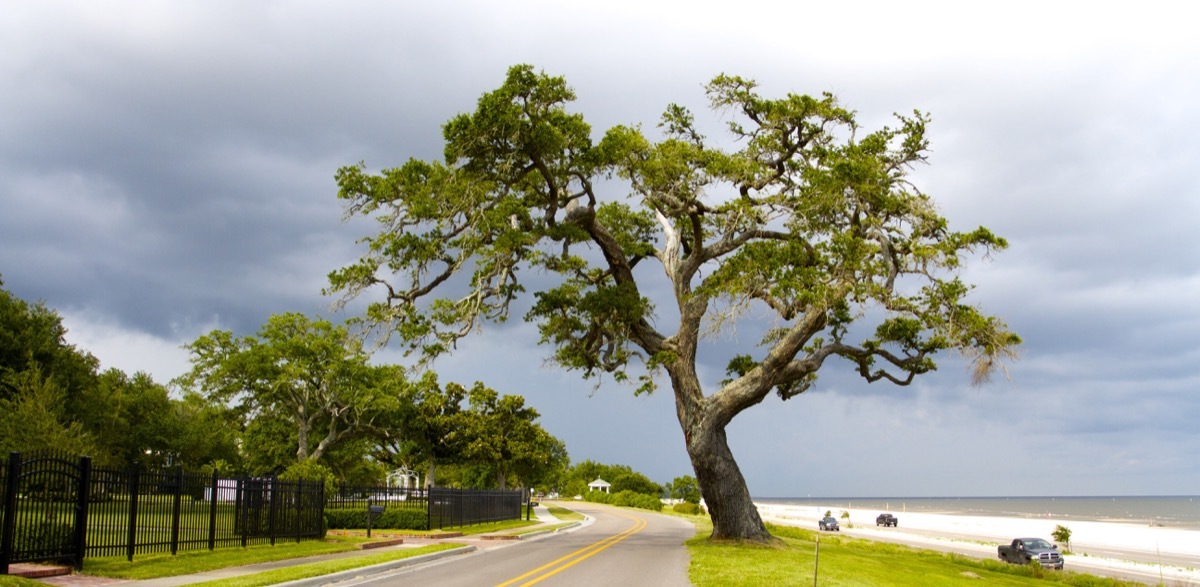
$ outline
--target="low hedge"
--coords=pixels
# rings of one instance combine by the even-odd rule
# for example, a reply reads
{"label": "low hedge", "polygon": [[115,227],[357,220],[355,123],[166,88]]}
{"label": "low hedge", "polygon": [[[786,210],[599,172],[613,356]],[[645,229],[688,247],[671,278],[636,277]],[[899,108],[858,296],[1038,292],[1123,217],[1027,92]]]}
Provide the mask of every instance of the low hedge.
{"label": "low hedge", "polygon": [[639,508],[657,512],[662,510],[663,505],[660,497],[636,493],[627,489],[614,494],[604,492],[590,491],[583,497],[587,501],[619,506]]}
{"label": "low hedge", "polygon": [[[428,517],[426,511],[422,509],[397,508],[387,510],[373,519],[370,526],[374,529],[391,529],[428,530]],[[345,509],[328,508],[324,511],[327,528],[332,529],[361,529],[367,527],[367,511],[361,508]]]}

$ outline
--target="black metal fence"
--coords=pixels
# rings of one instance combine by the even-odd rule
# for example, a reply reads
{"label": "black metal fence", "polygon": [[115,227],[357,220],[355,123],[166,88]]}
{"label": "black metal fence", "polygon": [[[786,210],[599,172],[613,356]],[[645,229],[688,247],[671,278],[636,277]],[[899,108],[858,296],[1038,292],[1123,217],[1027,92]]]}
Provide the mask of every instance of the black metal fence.
{"label": "black metal fence", "polygon": [[212,549],[219,547],[273,544],[281,540],[317,539],[323,537],[324,483],[249,477],[223,478],[217,475],[189,474],[182,471],[150,471],[135,468],[128,470],[97,470],[93,472],[93,501],[89,512],[86,554],[90,556],[126,556],[130,561],[136,553],[165,552],[176,554],[181,550]]}
{"label": "black metal fence", "polygon": [[324,535],[324,485],[320,482],[283,481],[276,478],[223,478],[216,475],[187,474],[181,471],[152,471],[135,468],[123,470],[92,468],[88,457],[74,458],[61,455],[22,456],[14,452],[0,471],[4,490],[0,540],[0,573],[6,573],[11,562],[64,561],[80,569],[84,556],[124,556],[131,561],[136,553],[163,552],[274,543],[281,540],[319,539]]}
{"label": "black metal fence", "polygon": [[444,528],[507,520],[521,519],[524,491],[486,490],[462,490],[439,488],[434,487],[429,490],[428,499],[429,529]]}
{"label": "black metal fence", "polygon": [[371,506],[424,510],[431,530],[522,518],[523,491],[512,491],[364,486],[344,486],[326,496],[323,483],[286,481],[273,477],[225,477],[186,473],[181,470],[111,469],[92,467],[90,458],[48,453],[25,455],[12,453],[6,463],[0,460],[0,574],[7,574],[11,562],[61,561],[81,569],[84,557],[124,556],[131,561],[139,553],[169,552],[274,543],[286,540],[318,539],[324,536],[324,508],[367,508]]}
{"label": "black metal fence", "polygon": [[71,564],[77,569],[82,567],[87,519],[88,494],[91,462],[87,457],[76,460],[58,454],[46,453],[22,458],[19,453],[13,453],[0,469],[3,503],[0,536],[0,572],[7,574],[10,563],[51,560]]}
{"label": "black metal fence", "polygon": [[339,486],[337,490],[326,497],[326,507],[333,509],[364,509],[369,505],[377,505],[384,504],[391,508],[426,509],[428,502],[428,493],[426,489],[389,486],[373,486],[353,485],[351,486]]}

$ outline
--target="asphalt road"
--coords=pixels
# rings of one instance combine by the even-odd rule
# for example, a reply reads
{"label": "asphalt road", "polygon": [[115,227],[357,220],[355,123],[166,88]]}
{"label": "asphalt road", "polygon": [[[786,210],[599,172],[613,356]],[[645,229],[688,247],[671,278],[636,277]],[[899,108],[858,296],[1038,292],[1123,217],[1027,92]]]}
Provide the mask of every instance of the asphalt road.
{"label": "asphalt road", "polygon": [[548,587],[641,586],[681,587],[690,585],[687,578],[688,555],[682,543],[695,534],[693,525],[680,519],[648,512],[612,508],[597,504],[575,502],[571,508],[589,516],[589,520],[575,530],[515,542],[496,548],[490,548],[384,574],[338,583],[339,587],[362,586],[376,587],[410,585],[518,587],[536,585]]}

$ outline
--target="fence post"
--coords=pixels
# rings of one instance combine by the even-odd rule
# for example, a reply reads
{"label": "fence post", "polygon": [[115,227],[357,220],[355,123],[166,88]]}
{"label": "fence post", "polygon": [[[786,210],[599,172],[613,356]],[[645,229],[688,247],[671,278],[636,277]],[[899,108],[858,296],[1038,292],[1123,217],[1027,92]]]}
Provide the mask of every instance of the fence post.
{"label": "fence post", "polygon": [[241,545],[244,549],[247,545],[247,525],[245,513],[242,511],[245,504],[244,492],[246,477],[238,477],[236,486],[235,522],[241,533]]}
{"label": "fence post", "polygon": [[92,459],[87,456],[81,456],[79,463],[80,472],[75,521],[75,533],[73,541],[75,552],[74,569],[78,571],[82,570],[87,541],[86,537],[90,504],[91,470]]}
{"label": "fence post", "polygon": [[319,506],[315,520],[310,520],[310,524],[314,524],[314,534],[319,538],[325,538],[324,509],[326,505],[324,491],[325,483],[323,478],[319,484],[317,490],[317,502]]}
{"label": "fence post", "polygon": [[278,502],[279,488],[279,481],[277,475],[272,475],[270,489],[270,506],[268,519],[270,539],[270,544],[274,547],[276,540],[276,515]]}
{"label": "fence post", "polygon": [[211,479],[210,505],[209,524],[209,530],[208,547],[210,551],[215,550],[216,521],[218,492],[218,486],[219,482],[217,469],[214,467]]}
{"label": "fence post", "polygon": [[6,575],[8,574],[14,548],[15,523],[18,485],[18,479],[20,472],[21,457],[19,452],[11,452],[6,470],[5,487],[5,497],[3,526],[0,537],[0,573]]}
{"label": "fence post", "polygon": [[130,469],[130,474],[128,479],[129,509],[127,536],[127,561],[132,562],[134,555],[136,544],[137,523],[140,480],[140,463],[134,463]]}
{"label": "fence post", "polygon": [[295,497],[296,509],[294,528],[297,543],[301,543],[302,528],[304,489],[304,482],[302,479],[297,485],[296,493]]}
{"label": "fence post", "polygon": [[178,544],[181,522],[181,508],[183,481],[183,472],[182,467],[178,467],[175,474],[173,509],[170,544],[170,551],[172,555],[177,555],[178,551]]}

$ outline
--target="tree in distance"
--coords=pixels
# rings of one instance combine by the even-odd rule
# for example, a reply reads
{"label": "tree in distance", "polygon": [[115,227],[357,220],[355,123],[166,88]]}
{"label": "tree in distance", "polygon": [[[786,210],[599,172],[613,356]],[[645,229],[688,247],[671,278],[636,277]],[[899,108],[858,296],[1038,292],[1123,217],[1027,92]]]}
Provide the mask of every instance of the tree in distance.
{"label": "tree in distance", "polygon": [[296,313],[273,314],[255,336],[235,337],[231,331],[215,330],[186,346],[191,355],[192,370],[175,380],[184,391],[200,394],[215,403],[231,405],[244,430],[260,439],[256,450],[274,453],[262,469],[284,469],[307,460],[320,461],[341,444],[365,436],[377,423],[395,411],[405,381],[400,367],[371,365],[359,339],[349,335],[346,328]]}
{"label": "tree in distance", "polygon": [[[773,393],[786,401],[810,389],[828,358],[841,357],[867,382],[885,380],[903,386],[935,368],[934,354],[949,349],[967,354],[978,382],[986,379],[1021,341],[1005,324],[964,301],[971,289],[957,274],[969,255],[1003,249],[1007,242],[983,227],[967,232],[952,232],[930,199],[907,179],[911,167],[927,158],[926,115],[897,116],[897,125],[866,133],[832,95],[763,98],[751,80],[720,74],[705,87],[712,109],[727,114],[736,152],[710,144],[686,108],[669,104],[660,122],[661,138],[650,138],[639,127],[614,126],[597,143],[583,116],[566,109],[576,96],[565,80],[520,64],[511,68],[503,85],[480,98],[475,112],[456,116],[444,125],[444,161],[414,160],[373,175],[361,164],[340,168],[335,176],[349,215],[375,216],[380,231],[363,239],[369,249],[357,262],[332,272],[328,289],[345,303],[370,289],[381,291],[359,320],[367,330],[400,338],[408,351],[428,360],[454,349],[457,341],[487,321],[504,322],[528,285],[538,284],[525,319],[536,324],[556,363],[590,378],[608,373],[618,381],[637,381],[637,393],[651,393],[666,373],[687,450],[718,539],[771,540],[726,440],[726,426],[739,414]],[[703,337],[740,324],[762,325],[765,312],[771,322],[754,352],[728,356],[727,381],[701,382],[696,358]],[[661,311],[646,292],[668,291],[671,303]]]}
{"label": "tree in distance", "polygon": [[690,476],[681,476],[673,479],[668,486],[668,492],[671,498],[678,499],[685,502],[698,504],[701,498],[701,494],[696,479]]}

